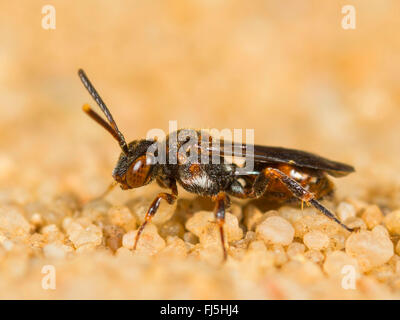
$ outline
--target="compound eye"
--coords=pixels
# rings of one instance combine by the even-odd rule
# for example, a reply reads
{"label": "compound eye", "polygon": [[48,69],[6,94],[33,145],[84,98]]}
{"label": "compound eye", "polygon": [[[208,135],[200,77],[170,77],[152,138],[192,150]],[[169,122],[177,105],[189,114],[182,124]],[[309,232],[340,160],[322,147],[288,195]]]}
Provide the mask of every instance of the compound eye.
{"label": "compound eye", "polygon": [[135,188],[140,187],[144,185],[149,181],[150,175],[151,166],[150,162],[145,158],[148,158],[144,155],[135,160],[131,165],[127,172],[126,179],[128,184],[131,188]]}

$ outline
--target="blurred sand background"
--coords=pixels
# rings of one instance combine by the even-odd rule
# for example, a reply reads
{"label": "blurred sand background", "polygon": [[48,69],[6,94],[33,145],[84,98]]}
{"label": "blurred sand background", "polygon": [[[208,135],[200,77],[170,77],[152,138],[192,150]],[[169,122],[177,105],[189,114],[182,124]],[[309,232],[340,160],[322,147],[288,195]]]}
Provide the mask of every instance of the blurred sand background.
{"label": "blurred sand background", "polygon": [[[0,202],[22,205],[35,201],[48,201],[61,194],[72,194],[82,203],[100,194],[111,180],[111,172],[119,154],[119,147],[110,136],[81,111],[82,103],[89,102],[94,108],[94,104],[77,76],[78,67],[84,69],[110,108],[121,130],[129,141],[144,136],[150,128],[168,129],[168,120],[177,120],[179,127],[255,129],[255,143],[302,149],[354,165],[357,173],[336,181],[338,199],[352,197],[379,205],[383,211],[400,208],[400,128],[400,39],[398,35],[400,2],[395,0],[337,1],[238,1],[234,0],[152,1],[3,1],[0,8]],[[95,290],[52,293],[38,293],[38,297],[122,297],[102,288]],[[345,30],[341,27],[342,5],[353,4],[356,9],[356,30]],[[44,30],[41,25],[42,7],[47,4],[55,5],[56,13],[56,30]],[[116,189],[110,197],[121,202],[145,191],[139,190],[124,192]],[[35,297],[35,284],[25,296],[22,289],[11,290],[15,282],[7,282],[14,297]],[[22,273],[16,281],[23,286],[26,274]],[[213,297],[233,297],[218,291]],[[165,297],[161,294],[149,294],[140,297]],[[208,296],[192,294],[186,297],[204,298]],[[127,292],[123,297],[138,297]],[[9,275],[4,271],[1,276],[6,279]]]}

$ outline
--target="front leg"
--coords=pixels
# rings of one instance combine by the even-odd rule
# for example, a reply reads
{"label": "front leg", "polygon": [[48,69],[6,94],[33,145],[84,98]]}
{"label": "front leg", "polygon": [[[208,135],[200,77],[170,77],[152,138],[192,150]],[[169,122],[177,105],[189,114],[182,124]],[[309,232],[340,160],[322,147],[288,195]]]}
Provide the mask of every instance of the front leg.
{"label": "front leg", "polygon": [[254,183],[252,192],[249,195],[249,197],[259,197],[263,195],[268,187],[269,182],[273,179],[277,179],[281,181],[288,189],[293,195],[302,201],[312,205],[323,214],[336,222],[350,232],[354,230],[345,225],[337,219],[335,215],[331,212],[319,202],[315,198],[313,194],[302,186],[295,180],[291,178],[278,169],[272,168],[265,168],[259,175]]}
{"label": "front leg", "polygon": [[159,193],[158,195],[153,201],[145,215],[145,220],[139,228],[137,233],[136,235],[135,242],[132,250],[136,250],[137,244],[141,234],[143,231],[147,223],[149,223],[158,210],[161,200],[166,200],[168,204],[172,205],[175,201],[177,197],[178,194],[177,189],[176,182],[171,183],[171,189],[172,193]]}

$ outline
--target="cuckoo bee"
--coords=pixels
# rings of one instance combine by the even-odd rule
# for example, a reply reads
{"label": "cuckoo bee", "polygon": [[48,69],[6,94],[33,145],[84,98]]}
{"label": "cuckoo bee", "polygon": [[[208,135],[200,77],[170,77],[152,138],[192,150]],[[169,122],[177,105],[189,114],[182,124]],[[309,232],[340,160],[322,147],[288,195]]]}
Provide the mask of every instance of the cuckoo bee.
{"label": "cuckoo bee", "polygon": [[[320,199],[333,191],[333,185],[327,176],[342,177],[354,171],[352,166],[327,159],[305,151],[276,147],[235,143],[213,139],[203,130],[182,129],[169,134],[163,142],[167,156],[164,161],[160,161],[159,147],[153,148],[161,144],[154,139],[140,139],[127,143],[106,105],[88,78],[84,71],[80,69],[78,74],[83,84],[104,114],[108,122],[86,104],[83,106],[83,110],[114,137],[118,142],[122,151],[112,174],[114,181],[106,192],[110,191],[115,185],[119,185],[123,190],[138,188],[155,181],[162,187],[171,191],[159,193],[151,204],[145,216],[145,220],[139,228],[135,239],[134,250],[146,225],[152,220],[162,200],[172,205],[176,200],[178,195],[177,184],[189,192],[212,198],[215,203],[215,216],[219,227],[224,256],[226,260],[227,252],[225,247],[223,226],[230,196],[242,199],[247,199],[265,197],[272,201],[282,202],[295,199],[313,206],[322,213],[349,231],[353,231],[337,219],[335,215],[318,201]],[[226,157],[243,157],[252,164],[251,168],[224,161]],[[206,155],[214,161],[198,161]],[[191,138],[177,139],[182,136]],[[176,144],[169,144],[172,139]],[[195,157],[189,156],[195,153]]]}

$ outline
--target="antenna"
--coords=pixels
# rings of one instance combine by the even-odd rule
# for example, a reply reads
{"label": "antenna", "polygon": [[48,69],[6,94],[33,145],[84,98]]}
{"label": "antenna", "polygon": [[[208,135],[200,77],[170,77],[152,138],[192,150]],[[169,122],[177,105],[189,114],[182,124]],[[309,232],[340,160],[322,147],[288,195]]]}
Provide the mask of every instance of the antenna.
{"label": "antenna", "polygon": [[116,123],[113,118],[109,110],[104,102],[88,78],[85,72],[81,69],[79,69],[78,74],[83,84],[92,97],[96,102],[105,115],[110,125],[109,125],[94,111],[86,103],[83,107],[83,110],[94,120],[98,123],[109,132],[113,135],[114,138],[118,141],[121,148],[124,153],[128,156],[129,150],[126,141],[123,135],[119,130]]}

